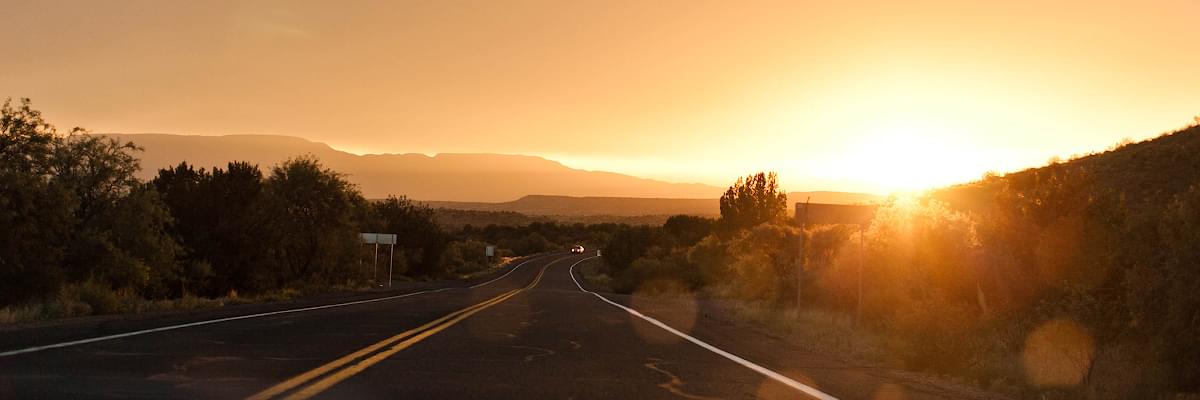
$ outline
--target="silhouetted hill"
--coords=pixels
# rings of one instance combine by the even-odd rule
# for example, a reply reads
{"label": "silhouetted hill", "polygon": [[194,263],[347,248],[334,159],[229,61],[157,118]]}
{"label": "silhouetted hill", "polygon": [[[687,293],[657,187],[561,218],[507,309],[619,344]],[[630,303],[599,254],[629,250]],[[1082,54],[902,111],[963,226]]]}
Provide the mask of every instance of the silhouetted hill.
{"label": "silhouetted hill", "polygon": [[1129,207],[1163,208],[1175,195],[1187,191],[1192,185],[1200,185],[1200,126],[1191,126],[1156,138],[1129,144],[1106,151],[1059,163],[1024,170],[989,179],[949,187],[935,191],[935,196],[960,208],[975,210],[987,207],[1002,190],[1036,193],[1048,187],[1078,187],[1092,199],[1119,197]]}
{"label": "silhouetted hill", "polygon": [[160,134],[104,134],[143,146],[145,151],[138,155],[143,169],[139,176],[146,179],[154,176],[159,169],[186,161],[199,167],[225,166],[231,160],[249,161],[265,170],[287,158],[308,154],[316,156],[328,167],[345,174],[358,185],[367,198],[381,198],[391,195],[405,195],[415,199],[500,202],[516,199],[529,194],[543,194],[573,196],[606,196],[716,198],[723,192],[721,188],[700,184],[673,183],[613,173],[569,168],[557,162],[533,156],[490,154],[441,154],[434,156],[419,154],[373,154],[361,156],[337,150],[323,144],[288,136],[253,135],[203,136]]}

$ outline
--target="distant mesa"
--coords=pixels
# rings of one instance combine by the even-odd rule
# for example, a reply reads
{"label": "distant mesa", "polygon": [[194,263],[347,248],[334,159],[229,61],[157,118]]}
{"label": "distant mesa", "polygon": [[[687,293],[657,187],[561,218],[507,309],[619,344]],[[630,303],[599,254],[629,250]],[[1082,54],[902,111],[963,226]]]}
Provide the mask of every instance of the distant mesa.
{"label": "distant mesa", "polygon": [[[583,197],[540,195],[528,195],[514,201],[489,203],[485,202],[426,201],[422,202],[432,207],[482,211],[495,211],[514,212],[529,215],[575,216],[598,215],[627,216],[687,214],[701,216],[719,216],[719,198],[659,198],[605,197],[589,196]],[[834,204],[864,204],[883,200],[881,196],[858,193],[826,192],[794,192],[788,194],[789,202],[794,203],[810,196],[813,203]]]}
{"label": "distant mesa", "polygon": [[[358,155],[334,149],[327,145],[295,137],[271,135],[242,135],[210,136],[163,134],[122,134],[108,133],[104,135],[135,143],[146,150],[138,155],[142,164],[141,178],[149,179],[156,175],[158,169],[176,165],[183,160],[202,168],[223,167],[233,159],[257,164],[266,173],[268,168],[291,157],[310,154],[320,159],[327,167],[347,175],[348,179],[357,184],[366,198],[384,198],[390,195],[405,195],[436,207],[494,211],[512,211],[534,215],[642,215],[675,214],[714,215],[719,212],[717,200],[725,188],[703,184],[667,182],[608,172],[573,169],[555,161],[534,156],[494,154],[376,154]],[[849,204],[876,201],[880,196],[859,193],[810,192],[788,194],[792,203],[808,197],[815,203]]]}

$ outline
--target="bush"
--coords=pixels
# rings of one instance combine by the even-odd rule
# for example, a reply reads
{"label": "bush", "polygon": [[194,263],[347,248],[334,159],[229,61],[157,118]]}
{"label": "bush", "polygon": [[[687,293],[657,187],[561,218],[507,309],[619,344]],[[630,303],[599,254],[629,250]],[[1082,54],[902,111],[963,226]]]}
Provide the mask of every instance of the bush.
{"label": "bush", "polygon": [[490,266],[489,261],[486,255],[486,243],[475,240],[469,239],[464,241],[456,241],[450,242],[442,256],[442,269],[451,274],[468,274],[489,268]]}
{"label": "bush", "polygon": [[122,304],[124,298],[116,291],[105,285],[92,281],[86,281],[78,284],[71,284],[64,287],[58,299],[64,307],[64,316],[68,317],[117,313],[126,309],[129,304]]}

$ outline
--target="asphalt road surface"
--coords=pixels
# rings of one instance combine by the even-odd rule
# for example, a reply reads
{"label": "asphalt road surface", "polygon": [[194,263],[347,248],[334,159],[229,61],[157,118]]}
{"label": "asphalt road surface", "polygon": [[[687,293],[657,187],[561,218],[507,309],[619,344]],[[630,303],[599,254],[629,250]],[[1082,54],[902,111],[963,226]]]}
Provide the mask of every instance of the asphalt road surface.
{"label": "asphalt road surface", "polygon": [[357,299],[275,309],[238,314],[194,313],[177,320],[121,321],[38,330],[1,332],[0,349],[0,398],[210,398],[301,399],[438,398],[499,399],[784,398],[909,399],[962,397],[962,393],[895,377],[789,347],[764,335],[704,317],[700,306],[640,305],[638,297],[589,293],[572,278],[573,266],[600,261],[592,253],[581,255],[564,253],[540,255],[474,284],[418,289],[402,294],[375,295],[376,301]]}

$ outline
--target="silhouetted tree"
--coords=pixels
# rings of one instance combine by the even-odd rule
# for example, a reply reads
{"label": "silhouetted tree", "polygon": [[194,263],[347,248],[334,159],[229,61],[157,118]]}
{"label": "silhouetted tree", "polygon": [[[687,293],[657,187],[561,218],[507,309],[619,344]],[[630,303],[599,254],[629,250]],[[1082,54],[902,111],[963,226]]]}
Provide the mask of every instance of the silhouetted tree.
{"label": "silhouetted tree", "polygon": [[70,191],[55,178],[51,166],[59,140],[53,127],[45,122],[38,111],[32,109],[28,99],[22,99],[19,106],[14,107],[7,99],[0,110],[0,305],[10,304],[57,291],[64,279],[61,263],[65,254],[64,241],[74,224],[74,211],[77,201]]}
{"label": "silhouetted tree", "polygon": [[[264,185],[263,175],[257,167],[244,162],[230,162],[226,169],[214,168],[211,173],[184,163],[172,168],[162,169],[151,182],[160,194],[176,221],[171,230],[185,248],[186,272],[178,279],[192,281],[189,287],[192,292],[208,295],[223,295],[232,290],[249,293],[273,288],[276,283],[269,276],[269,271],[277,267],[277,260],[267,256],[278,227],[263,195]],[[198,280],[205,280],[204,284],[197,285]]]}
{"label": "silhouetted tree", "polygon": [[711,233],[713,228],[714,222],[712,219],[698,216],[684,215],[675,215],[667,219],[663,225],[663,229],[674,238],[679,245],[689,246],[693,245]]}
{"label": "silhouetted tree", "polygon": [[776,172],[764,173],[760,172],[740,179],[724,193],[720,200],[720,209],[721,217],[719,221],[720,226],[728,232],[741,229],[746,229],[762,223],[774,220],[780,220],[786,217],[786,194],[779,191]]}
{"label": "silhouetted tree", "polygon": [[646,226],[622,226],[613,233],[603,251],[605,261],[612,269],[614,273],[618,273],[630,267],[636,259],[646,254],[647,250],[655,244],[661,234],[661,228],[653,228]]}

